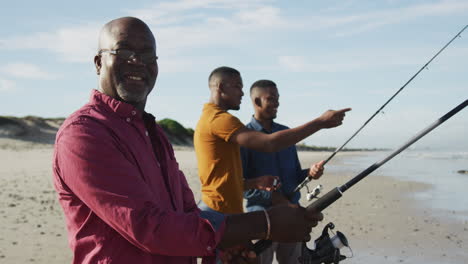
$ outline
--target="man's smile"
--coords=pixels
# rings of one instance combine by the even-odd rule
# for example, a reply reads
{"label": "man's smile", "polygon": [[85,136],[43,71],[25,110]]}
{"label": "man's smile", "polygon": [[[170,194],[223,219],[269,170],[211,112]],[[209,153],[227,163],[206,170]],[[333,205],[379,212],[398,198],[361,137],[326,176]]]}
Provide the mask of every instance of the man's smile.
{"label": "man's smile", "polygon": [[131,72],[123,74],[125,81],[128,82],[142,84],[147,80],[146,76],[144,73],[136,72]]}

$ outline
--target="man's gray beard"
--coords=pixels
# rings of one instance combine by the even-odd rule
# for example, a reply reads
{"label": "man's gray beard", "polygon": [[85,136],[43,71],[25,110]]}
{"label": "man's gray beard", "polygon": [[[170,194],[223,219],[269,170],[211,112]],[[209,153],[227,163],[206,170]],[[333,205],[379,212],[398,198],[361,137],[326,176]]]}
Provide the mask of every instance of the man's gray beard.
{"label": "man's gray beard", "polygon": [[121,99],[126,102],[132,104],[138,103],[144,101],[147,95],[144,93],[137,94],[127,91],[126,88],[123,87],[123,85],[119,85],[117,88],[118,94]]}

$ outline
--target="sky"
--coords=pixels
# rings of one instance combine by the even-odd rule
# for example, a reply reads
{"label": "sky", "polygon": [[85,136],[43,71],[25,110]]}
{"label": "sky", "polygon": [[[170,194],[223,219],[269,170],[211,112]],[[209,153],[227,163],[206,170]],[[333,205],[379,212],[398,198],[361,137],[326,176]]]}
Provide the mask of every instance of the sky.
{"label": "sky", "polygon": [[[157,119],[172,118],[187,127],[194,128],[209,94],[207,79],[212,70],[220,66],[234,67],[241,72],[244,84],[244,96],[240,111],[231,111],[244,123],[249,122],[254,110],[247,92],[253,82],[260,79],[271,79],[278,85],[280,100],[277,122],[293,127],[314,119],[327,110],[351,107],[342,126],[332,129],[322,130],[307,138],[303,143],[320,146],[340,146],[433,56],[468,23],[468,0],[372,0],[311,1],[235,0],[114,1],[29,1],[17,0],[3,3],[0,12],[0,115],[17,116],[66,117],[88,101],[91,90],[97,88],[97,79],[93,61],[97,48],[98,31],[107,21],[124,16],[135,16],[146,22],[156,36],[159,71],[156,87],[148,99],[146,110],[155,115]],[[382,148],[396,148],[450,110],[468,98],[468,29],[417,77],[349,143],[347,147]],[[468,110],[465,109],[415,144],[413,148],[468,151]]]}

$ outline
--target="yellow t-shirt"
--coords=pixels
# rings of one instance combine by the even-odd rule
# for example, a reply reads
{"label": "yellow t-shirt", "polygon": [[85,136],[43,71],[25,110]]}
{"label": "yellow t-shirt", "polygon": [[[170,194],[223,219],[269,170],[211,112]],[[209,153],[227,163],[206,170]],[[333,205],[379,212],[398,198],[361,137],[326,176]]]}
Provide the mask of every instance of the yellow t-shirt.
{"label": "yellow t-shirt", "polygon": [[240,129],[245,127],[239,119],[211,103],[205,104],[194,134],[194,145],[198,163],[198,167],[202,190],[202,200],[211,208],[216,211],[229,214],[243,213],[243,188],[242,165],[240,157],[240,146],[235,143],[230,143],[229,140],[233,133]]}

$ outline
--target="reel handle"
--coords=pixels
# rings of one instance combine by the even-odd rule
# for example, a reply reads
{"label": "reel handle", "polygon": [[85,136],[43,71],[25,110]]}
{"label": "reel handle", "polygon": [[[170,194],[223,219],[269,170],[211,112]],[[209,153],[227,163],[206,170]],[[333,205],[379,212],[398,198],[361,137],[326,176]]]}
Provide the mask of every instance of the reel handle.
{"label": "reel handle", "polygon": [[257,255],[257,256],[262,252],[267,249],[272,245],[272,240],[267,240],[263,239],[256,242],[252,245],[252,249]]}

